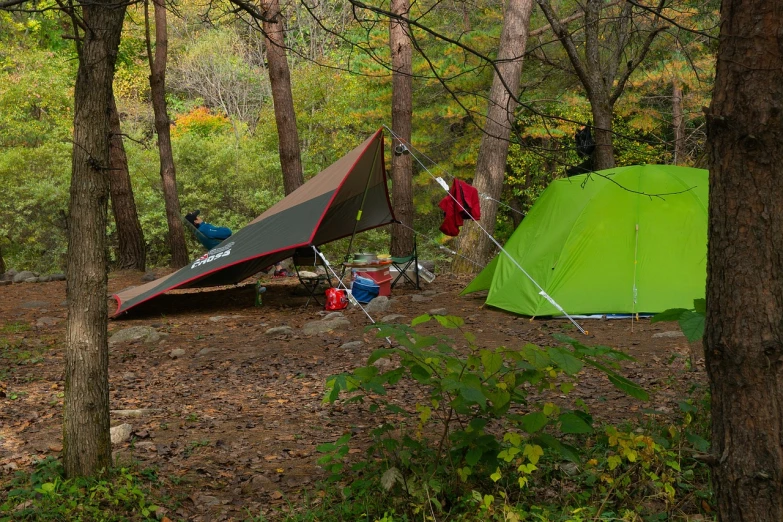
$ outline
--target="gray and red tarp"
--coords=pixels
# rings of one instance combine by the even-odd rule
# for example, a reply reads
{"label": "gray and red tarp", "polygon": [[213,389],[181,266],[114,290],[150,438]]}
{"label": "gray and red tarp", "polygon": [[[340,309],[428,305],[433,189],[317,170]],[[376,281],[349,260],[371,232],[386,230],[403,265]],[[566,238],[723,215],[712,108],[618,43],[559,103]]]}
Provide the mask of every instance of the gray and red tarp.
{"label": "gray and red tarp", "polygon": [[290,257],[297,248],[311,245],[318,246],[352,234],[391,223],[394,217],[389,199],[384,161],[383,134],[379,129],[374,135],[311,179],[210,251],[176,272],[141,286],[129,288],[114,295],[117,305],[115,317],[142,303],[173,289],[208,287],[238,283],[278,262]]}

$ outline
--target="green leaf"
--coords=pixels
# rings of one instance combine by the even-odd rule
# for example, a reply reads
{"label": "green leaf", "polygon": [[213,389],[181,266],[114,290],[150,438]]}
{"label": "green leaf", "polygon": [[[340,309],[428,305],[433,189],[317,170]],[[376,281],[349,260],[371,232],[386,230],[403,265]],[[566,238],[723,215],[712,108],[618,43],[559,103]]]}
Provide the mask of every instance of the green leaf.
{"label": "green leaf", "polygon": [[550,435],[546,434],[538,434],[532,441],[558,452],[565,459],[576,463],[580,462],[579,452],[573,447],[562,443]]}
{"label": "green leaf", "polygon": [[652,323],[670,321],[677,321],[683,313],[687,311],[686,309],[682,308],[672,308],[664,311],[653,316],[650,321]]}
{"label": "green leaf", "polygon": [[484,367],[484,375],[487,376],[494,374],[502,367],[503,359],[502,354],[488,350],[481,350],[481,360]]}
{"label": "green leaf", "polygon": [[569,375],[574,375],[580,371],[584,364],[583,362],[572,355],[562,348],[550,347],[548,350],[548,354],[552,360],[554,362]]}
{"label": "green leaf", "polygon": [[702,298],[703,299],[694,299],[694,311],[697,313],[705,314],[706,316],[706,299]]}
{"label": "green leaf", "polygon": [[701,313],[692,311],[685,311],[679,319],[679,324],[688,341],[692,342],[703,338],[705,325],[705,315]]}
{"label": "green leaf", "polygon": [[545,368],[551,364],[551,360],[547,353],[540,348],[531,344],[529,344],[522,348],[522,353],[526,361],[532,365],[537,369]]}
{"label": "green leaf", "polygon": [[561,415],[559,418],[561,425],[561,431],[567,434],[590,433],[594,430],[587,422],[572,412],[568,412]]}
{"label": "green leaf", "polygon": [[452,329],[457,328],[464,325],[464,321],[461,317],[455,316],[444,316],[436,315],[435,318],[443,327]]}
{"label": "green leaf", "polygon": [[707,452],[710,447],[710,443],[706,440],[698,435],[686,432],[685,436],[688,441],[698,450],[702,452]]}
{"label": "green leaf", "polygon": [[425,323],[431,320],[432,316],[428,314],[424,314],[422,315],[417,317],[412,320],[411,325],[412,326],[416,326],[420,324]]}
{"label": "green leaf", "polygon": [[637,384],[621,376],[611,373],[607,375],[610,381],[619,389],[631,396],[638,399],[646,401],[649,401],[649,396],[646,391]]}
{"label": "green leaf", "polygon": [[477,403],[481,406],[482,409],[486,408],[486,398],[483,392],[480,388],[472,386],[467,385],[460,388],[460,395],[466,400],[470,402]]}
{"label": "green leaf", "polygon": [[387,357],[394,353],[398,351],[395,349],[389,349],[385,348],[381,349],[374,350],[370,356],[367,361],[367,365],[371,365],[378,360],[384,357]]}
{"label": "green leaf", "polygon": [[472,467],[478,463],[480,459],[483,454],[483,450],[479,448],[473,448],[468,451],[465,457],[466,462]]}
{"label": "green leaf", "polygon": [[541,412],[535,412],[524,415],[521,420],[521,425],[524,430],[529,433],[534,433],[542,429],[548,422],[548,417]]}

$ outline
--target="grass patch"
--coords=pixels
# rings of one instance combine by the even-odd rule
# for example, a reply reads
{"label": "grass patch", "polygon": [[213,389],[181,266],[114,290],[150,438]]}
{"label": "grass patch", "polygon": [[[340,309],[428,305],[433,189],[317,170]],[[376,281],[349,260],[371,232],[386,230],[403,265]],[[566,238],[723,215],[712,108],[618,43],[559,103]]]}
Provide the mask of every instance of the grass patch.
{"label": "grass patch", "polygon": [[14,334],[24,332],[30,330],[31,326],[27,323],[19,321],[5,323],[0,329],[0,333],[10,334]]}
{"label": "grass patch", "polygon": [[151,488],[158,483],[157,473],[151,469],[137,469],[132,466],[115,468],[91,478],[66,479],[60,462],[51,456],[36,463],[32,472],[20,471],[0,489],[0,522],[11,521],[24,521],[97,520],[109,522],[135,520],[157,520],[156,514],[166,512],[159,505],[161,501],[152,499]]}

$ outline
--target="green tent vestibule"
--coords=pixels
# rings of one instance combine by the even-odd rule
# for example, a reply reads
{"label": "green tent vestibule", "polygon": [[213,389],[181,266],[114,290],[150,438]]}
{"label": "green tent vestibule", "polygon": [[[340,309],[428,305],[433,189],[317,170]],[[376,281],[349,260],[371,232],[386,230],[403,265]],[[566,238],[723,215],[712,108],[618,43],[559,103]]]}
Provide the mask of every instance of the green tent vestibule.
{"label": "green tent vestibule", "polygon": [[661,165],[641,165],[611,169],[553,181],[544,191],[504,247],[508,255],[501,251],[461,294],[488,290],[486,304],[527,316],[563,315],[545,296],[550,297],[569,314],[610,314],[655,313],[672,308],[692,308],[694,299],[705,297],[707,237],[708,171],[699,169]]}

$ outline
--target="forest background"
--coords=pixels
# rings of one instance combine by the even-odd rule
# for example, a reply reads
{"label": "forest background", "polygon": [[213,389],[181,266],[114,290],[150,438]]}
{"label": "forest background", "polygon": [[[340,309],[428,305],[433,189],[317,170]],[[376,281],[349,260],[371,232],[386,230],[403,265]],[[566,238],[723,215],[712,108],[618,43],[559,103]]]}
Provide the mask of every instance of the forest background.
{"label": "forest background", "polygon": [[[183,211],[202,208],[208,221],[238,229],[284,196],[275,120],[261,31],[235,14],[230,3],[184,0],[170,5],[167,98],[179,197]],[[0,219],[0,254],[8,267],[46,272],[63,270],[67,245],[66,220],[71,162],[74,84],[77,62],[73,43],[66,38],[70,22],[56,11],[0,13]],[[444,194],[433,177],[473,179],[494,68],[479,56],[494,57],[503,21],[503,3],[483,0],[472,4],[456,1],[413,4],[412,17],[432,31],[414,30],[418,48],[413,57],[413,123],[414,182],[415,230],[432,241],[418,241],[425,256],[446,264],[452,259],[447,238],[438,231],[442,215],[436,204]],[[362,12],[349,2],[329,1],[312,5],[296,2],[280,4],[286,21],[286,42],[305,179],[316,174],[383,125],[391,126],[391,78],[387,20]],[[632,76],[613,110],[615,164],[659,163],[704,166],[704,106],[709,104],[714,68],[717,2],[683,2],[665,15],[672,18]],[[590,101],[541,10],[532,14],[519,106],[516,113],[496,231],[498,240],[505,241],[546,184],[580,162],[573,133],[591,120]],[[148,268],[170,263],[167,228],[150,92],[143,5],[129,7],[123,32],[114,87],[139,219],[144,233]],[[365,233],[357,248],[388,250],[388,231]],[[578,5],[567,0],[555,3],[559,13],[570,14]],[[109,240],[112,256],[118,246],[114,223],[110,221]],[[602,40],[617,29],[610,18],[603,21]],[[345,246],[339,242],[330,247],[335,256],[343,255]],[[200,245],[190,240],[191,256],[200,251]]]}

